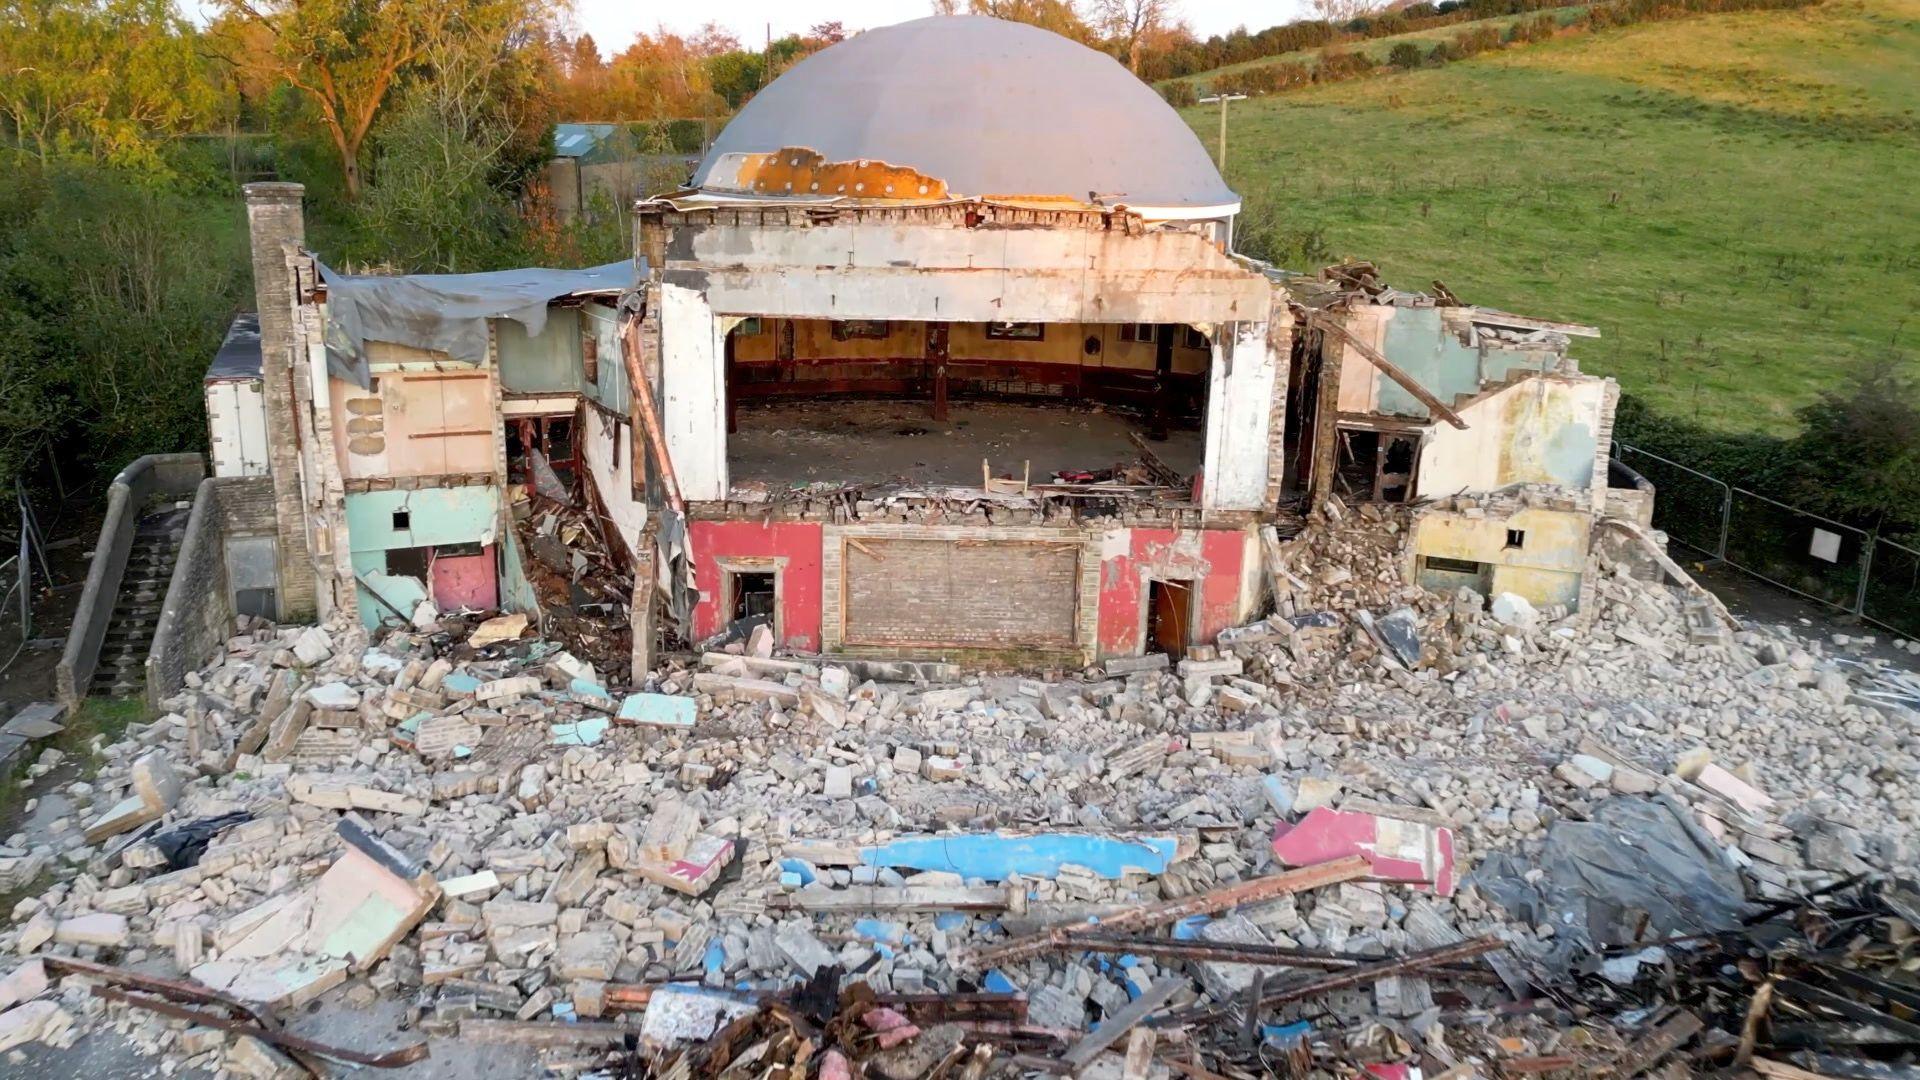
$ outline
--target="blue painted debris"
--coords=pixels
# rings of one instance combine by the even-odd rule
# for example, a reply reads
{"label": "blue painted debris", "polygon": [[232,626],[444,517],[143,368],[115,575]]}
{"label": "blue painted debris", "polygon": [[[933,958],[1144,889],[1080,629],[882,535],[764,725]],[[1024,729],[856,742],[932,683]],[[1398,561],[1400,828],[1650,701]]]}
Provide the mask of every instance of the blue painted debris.
{"label": "blue painted debris", "polygon": [[583,697],[602,699],[611,705],[612,695],[604,686],[584,678],[576,677],[570,680],[569,689],[572,694]]}
{"label": "blue painted debris", "polygon": [[607,717],[591,717],[575,722],[556,723],[550,726],[554,746],[596,746],[604,737],[611,724]]}
{"label": "blue painted debris", "polygon": [[936,915],[935,920],[936,928],[942,931],[950,932],[964,927],[970,920],[968,915],[958,912],[944,912]]}
{"label": "blue painted debris", "polygon": [[1287,1024],[1262,1024],[1261,1031],[1263,1041],[1274,1043],[1284,1047],[1303,1041],[1313,1031],[1310,1021],[1298,1021]]}
{"label": "blue painted debris", "polygon": [[953,872],[967,879],[1000,881],[1014,875],[1053,879],[1064,865],[1081,866],[1106,879],[1116,879],[1130,871],[1159,875],[1177,858],[1179,842],[1175,836],[1138,836],[1125,838],[1087,833],[979,833],[906,837],[884,845],[861,849],[861,858],[866,864],[893,868]]}
{"label": "blue painted debris", "polygon": [[724,971],[726,964],[726,952],[724,944],[720,941],[713,941],[708,944],[703,957],[703,970],[710,974],[717,974]]}
{"label": "blue painted debris", "polygon": [[782,871],[783,883],[786,875],[791,874],[797,878],[797,884],[801,886],[813,884],[817,878],[817,872],[813,866],[801,859],[790,857],[786,857],[779,860]]}
{"label": "blue painted debris", "polygon": [[475,695],[482,684],[482,680],[466,673],[454,672],[448,674],[442,679],[441,688],[450,695],[458,697]]}
{"label": "blue painted debris", "polygon": [[636,693],[626,697],[620,705],[617,717],[620,722],[665,727],[691,728],[695,725],[696,705],[694,698],[648,693]]}
{"label": "blue painted debris", "polygon": [[983,981],[983,986],[986,992],[1007,994],[1020,992],[1019,986],[1000,970],[996,969],[988,971]]}
{"label": "blue painted debris", "polygon": [[1176,940],[1198,940],[1199,930],[1210,922],[1211,918],[1206,915],[1193,915],[1182,919],[1175,923],[1172,929],[1172,937]]}
{"label": "blue painted debris", "polygon": [[895,945],[904,944],[910,939],[905,924],[870,918],[858,918],[853,925],[854,934],[873,941]]}

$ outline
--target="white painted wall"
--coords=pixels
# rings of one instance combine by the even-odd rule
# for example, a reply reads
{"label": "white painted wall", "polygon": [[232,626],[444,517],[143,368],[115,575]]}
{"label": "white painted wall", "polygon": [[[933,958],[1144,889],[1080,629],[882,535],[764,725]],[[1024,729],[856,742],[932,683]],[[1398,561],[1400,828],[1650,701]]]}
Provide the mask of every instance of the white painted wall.
{"label": "white painted wall", "polygon": [[235,381],[230,380],[207,383],[205,389],[213,472],[216,477],[263,476],[268,474],[266,410],[261,381],[255,380]]}
{"label": "white painted wall", "polygon": [[1267,346],[1267,321],[1223,323],[1215,331],[1207,408],[1202,506],[1209,510],[1260,510],[1265,500],[1269,459],[1268,438],[1276,363]]}
{"label": "white painted wall", "polygon": [[1420,460],[1415,496],[1440,498],[1463,492],[1486,492],[1517,483],[1540,483],[1584,490],[1592,485],[1594,457],[1607,393],[1607,380],[1585,376],[1541,376],[1522,380],[1459,411],[1468,427],[1464,431],[1440,422],[1430,426]]}
{"label": "white painted wall", "polygon": [[701,291],[664,283],[659,288],[663,423],[667,445],[682,497],[688,501],[721,500],[728,490],[728,480],[723,351],[725,328]]}
{"label": "white painted wall", "polygon": [[646,522],[647,506],[632,497],[632,454],[628,439],[632,432],[622,433],[621,426],[596,409],[588,408],[582,450],[589,474],[602,504],[626,545],[630,555],[638,552],[641,532]]}

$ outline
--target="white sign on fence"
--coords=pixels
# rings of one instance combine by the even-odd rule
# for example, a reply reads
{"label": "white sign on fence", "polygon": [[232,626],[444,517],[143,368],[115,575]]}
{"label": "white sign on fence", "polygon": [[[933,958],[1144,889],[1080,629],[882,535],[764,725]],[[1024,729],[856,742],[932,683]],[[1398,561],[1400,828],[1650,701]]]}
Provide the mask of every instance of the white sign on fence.
{"label": "white sign on fence", "polygon": [[1838,563],[1842,537],[1838,533],[1815,527],[1812,534],[1810,553],[1813,557],[1832,563]]}

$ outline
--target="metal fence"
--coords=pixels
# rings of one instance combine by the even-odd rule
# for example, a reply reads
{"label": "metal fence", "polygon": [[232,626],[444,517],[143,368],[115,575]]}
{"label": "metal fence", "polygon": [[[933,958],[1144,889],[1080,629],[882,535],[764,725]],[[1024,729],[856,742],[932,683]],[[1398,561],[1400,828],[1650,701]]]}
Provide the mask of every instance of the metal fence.
{"label": "metal fence", "polygon": [[1713,476],[1636,447],[1615,442],[1615,456],[1655,485],[1654,524],[1675,542],[1792,593],[1840,609],[1893,632],[1920,638],[1920,551],[1731,484]]}

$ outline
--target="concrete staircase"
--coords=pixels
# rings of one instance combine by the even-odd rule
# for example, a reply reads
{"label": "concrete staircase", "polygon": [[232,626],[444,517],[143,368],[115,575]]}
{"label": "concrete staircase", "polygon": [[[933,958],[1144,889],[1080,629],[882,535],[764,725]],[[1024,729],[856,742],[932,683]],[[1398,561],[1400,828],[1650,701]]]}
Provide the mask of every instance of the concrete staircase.
{"label": "concrete staircase", "polygon": [[188,509],[171,506],[142,517],[136,528],[134,540],[91,686],[92,692],[117,697],[136,696],[144,689],[146,661],[184,535]]}

